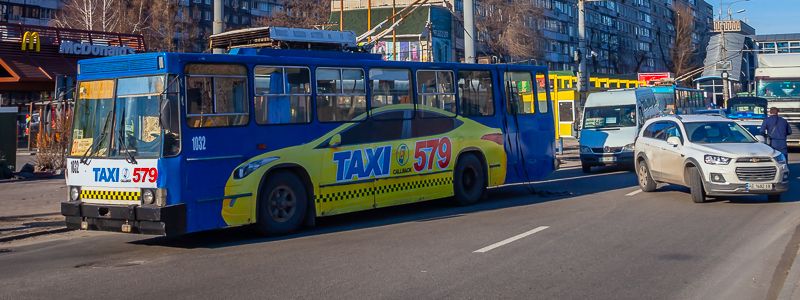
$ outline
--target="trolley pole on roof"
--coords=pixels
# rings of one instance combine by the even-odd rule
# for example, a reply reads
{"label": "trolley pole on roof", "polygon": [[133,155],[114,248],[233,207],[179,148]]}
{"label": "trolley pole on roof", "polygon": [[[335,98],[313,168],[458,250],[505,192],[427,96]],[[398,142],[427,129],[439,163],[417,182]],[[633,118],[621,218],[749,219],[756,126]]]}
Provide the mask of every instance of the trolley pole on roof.
{"label": "trolley pole on roof", "polygon": [[[219,34],[223,32],[223,17],[224,19],[223,12],[223,0],[214,0],[214,8],[213,6],[214,13],[213,30],[213,34]],[[224,53],[224,49],[220,48],[214,48],[213,51],[214,54],[220,54]]]}
{"label": "trolley pole on roof", "polygon": [[465,29],[464,41],[465,63],[475,63],[475,37],[474,14],[474,4],[473,0],[464,0],[463,4],[464,6],[463,12],[464,14],[464,31]]}

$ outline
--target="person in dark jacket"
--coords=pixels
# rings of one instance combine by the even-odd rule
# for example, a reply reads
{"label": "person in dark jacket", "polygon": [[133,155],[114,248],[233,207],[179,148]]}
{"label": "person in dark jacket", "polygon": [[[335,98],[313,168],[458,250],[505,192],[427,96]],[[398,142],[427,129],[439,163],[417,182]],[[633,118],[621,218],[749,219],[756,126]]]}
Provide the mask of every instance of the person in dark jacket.
{"label": "person in dark jacket", "polygon": [[769,138],[769,143],[771,147],[780,152],[788,159],[788,151],[787,138],[792,132],[789,123],[783,118],[778,115],[779,111],[775,106],[769,109],[769,115],[763,122],[761,126],[761,133]]}

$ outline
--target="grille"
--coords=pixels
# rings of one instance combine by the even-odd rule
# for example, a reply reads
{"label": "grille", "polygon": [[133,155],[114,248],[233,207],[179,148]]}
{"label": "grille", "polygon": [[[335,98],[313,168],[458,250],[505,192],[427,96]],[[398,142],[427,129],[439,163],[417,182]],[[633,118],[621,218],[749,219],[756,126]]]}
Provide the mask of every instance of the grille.
{"label": "grille", "polygon": [[774,179],[776,175],[777,171],[776,167],[772,166],[768,167],[737,167],[736,170],[737,177],[742,181],[754,182],[765,181],[770,181]]}
{"label": "grille", "polygon": [[742,158],[738,158],[736,162],[739,163],[755,163],[772,162],[772,159],[768,157],[746,157]]}
{"label": "grille", "polygon": [[592,148],[592,152],[595,153],[613,153],[620,152],[622,149],[622,147],[609,147],[607,152],[604,148]]}
{"label": "grille", "polygon": [[131,201],[140,200],[140,191],[120,191],[98,190],[80,190],[80,198],[83,199],[111,200],[118,200]]}

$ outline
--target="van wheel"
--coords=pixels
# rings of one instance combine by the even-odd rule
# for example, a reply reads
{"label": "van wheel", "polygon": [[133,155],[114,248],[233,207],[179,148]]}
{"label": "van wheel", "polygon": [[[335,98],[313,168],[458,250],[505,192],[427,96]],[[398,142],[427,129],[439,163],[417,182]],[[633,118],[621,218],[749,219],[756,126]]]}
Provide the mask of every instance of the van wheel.
{"label": "van wheel", "polygon": [[703,185],[703,181],[702,176],[697,168],[692,167],[687,170],[689,177],[690,190],[692,199],[695,203],[701,203],[705,202],[706,197]]}
{"label": "van wheel", "polygon": [[646,161],[643,158],[638,164],[637,176],[640,188],[643,192],[651,192],[655,191],[657,186],[651,175],[649,167]]}
{"label": "van wheel", "polygon": [[486,189],[487,183],[483,166],[478,158],[474,155],[468,153],[459,158],[454,170],[453,180],[454,196],[456,203],[460,205],[467,205],[472,204],[480,200],[484,194]]}
{"label": "van wheel", "polygon": [[767,198],[769,202],[780,202],[781,200],[781,194],[775,194],[773,195],[768,195]]}
{"label": "van wheel", "polygon": [[308,196],[305,188],[302,182],[297,176],[290,172],[286,171],[280,171],[266,178],[266,184],[259,193],[257,230],[263,234],[270,235],[276,235],[285,234],[294,231],[300,227],[304,218],[308,204]]}

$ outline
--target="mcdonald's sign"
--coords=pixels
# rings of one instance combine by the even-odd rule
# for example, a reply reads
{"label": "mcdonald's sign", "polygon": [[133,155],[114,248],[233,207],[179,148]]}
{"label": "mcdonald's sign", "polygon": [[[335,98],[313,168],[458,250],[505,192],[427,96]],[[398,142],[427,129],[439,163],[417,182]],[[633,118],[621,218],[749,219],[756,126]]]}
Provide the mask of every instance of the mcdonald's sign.
{"label": "mcdonald's sign", "polygon": [[40,37],[38,32],[26,31],[23,36],[21,42],[22,42],[21,47],[21,51],[31,50],[35,50],[36,52],[40,52],[41,46],[41,42]]}

